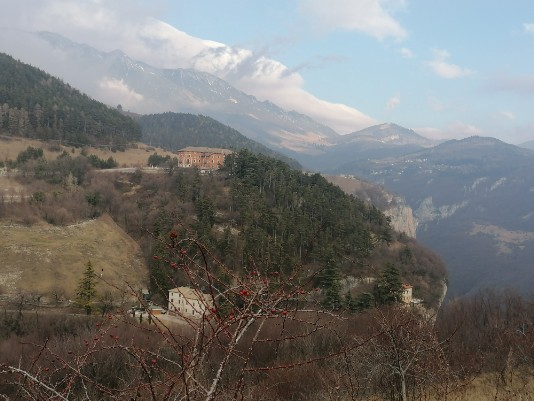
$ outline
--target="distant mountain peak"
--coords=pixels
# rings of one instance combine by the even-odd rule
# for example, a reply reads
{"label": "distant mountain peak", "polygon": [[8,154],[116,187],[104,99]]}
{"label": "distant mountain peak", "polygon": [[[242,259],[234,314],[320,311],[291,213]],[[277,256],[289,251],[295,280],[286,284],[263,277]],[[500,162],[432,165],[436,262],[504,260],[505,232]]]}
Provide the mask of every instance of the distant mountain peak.
{"label": "distant mountain peak", "polygon": [[375,142],[393,146],[400,145],[417,145],[423,147],[434,146],[436,143],[416,133],[414,130],[403,127],[394,123],[390,122],[372,126],[350,134],[344,135],[337,139],[337,143],[368,142]]}

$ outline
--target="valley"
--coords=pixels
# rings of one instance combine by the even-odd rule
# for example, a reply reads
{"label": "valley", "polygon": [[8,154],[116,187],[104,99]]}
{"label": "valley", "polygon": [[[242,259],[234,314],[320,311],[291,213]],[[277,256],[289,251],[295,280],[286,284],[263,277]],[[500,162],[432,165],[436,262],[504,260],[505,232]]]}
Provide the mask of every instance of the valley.
{"label": "valley", "polygon": [[[135,399],[225,400],[229,399],[302,400],[493,400],[530,399],[533,391],[534,325],[532,261],[534,257],[534,155],[529,141],[520,147],[490,137],[472,136],[458,140],[435,140],[393,123],[378,124],[344,135],[304,114],[245,93],[219,77],[192,68],[156,67],[129,57],[123,50],[103,51],[52,32],[24,33],[29,46],[43,45],[61,64],[48,62],[46,72],[0,53],[0,307],[0,395],[7,399],[110,400]],[[186,148],[191,154],[185,164],[178,151]],[[201,163],[215,154],[220,156],[217,163]]]}

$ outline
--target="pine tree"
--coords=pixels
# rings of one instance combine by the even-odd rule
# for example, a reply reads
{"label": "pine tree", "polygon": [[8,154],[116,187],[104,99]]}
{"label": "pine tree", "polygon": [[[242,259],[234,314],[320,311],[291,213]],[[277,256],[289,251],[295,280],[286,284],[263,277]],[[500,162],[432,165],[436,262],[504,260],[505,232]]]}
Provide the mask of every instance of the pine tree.
{"label": "pine tree", "polygon": [[325,296],[323,302],[324,307],[333,310],[338,309],[342,305],[340,293],[341,289],[340,278],[340,273],[336,265],[336,263],[333,257],[329,257],[326,262],[322,273],[320,276],[321,286],[324,291]]}
{"label": "pine tree", "polygon": [[347,291],[346,295],[345,293],[344,303],[344,307],[349,310],[352,311],[358,310],[357,309],[357,305],[356,301],[352,296],[350,292],[351,291]]}
{"label": "pine tree", "polygon": [[88,261],[86,265],[86,269],[84,272],[82,277],[79,282],[76,295],[77,295],[76,301],[79,306],[83,307],[88,315],[90,315],[92,311],[93,303],[97,293],[96,288],[96,277],[91,261]]}
{"label": "pine tree", "polygon": [[401,301],[402,297],[402,283],[399,270],[394,264],[387,263],[384,271],[374,287],[374,297],[377,305],[390,305]]}
{"label": "pine tree", "polygon": [[374,298],[372,294],[367,292],[363,292],[358,298],[355,303],[356,310],[361,311],[369,309],[373,307],[374,303]]}

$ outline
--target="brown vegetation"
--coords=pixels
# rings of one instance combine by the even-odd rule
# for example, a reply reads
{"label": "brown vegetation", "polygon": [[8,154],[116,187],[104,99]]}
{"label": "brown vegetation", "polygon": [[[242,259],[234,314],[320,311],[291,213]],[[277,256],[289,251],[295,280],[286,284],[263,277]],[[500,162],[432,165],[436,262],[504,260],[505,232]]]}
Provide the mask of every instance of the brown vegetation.
{"label": "brown vegetation", "polygon": [[44,321],[51,329],[40,335],[39,321],[30,324],[24,313],[5,314],[7,345],[11,344],[14,351],[4,353],[0,370],[0,390],[12,399],[47,398],[61,400],[94,399],[111,400],[147,399],[156,400],[179,399],[196,400],[265,399],[317,400],[321,399],[358,400],[382,395],[397,400],[420,399],[434,393],[445,394],[455,383],[431,322],[414,309],[401,306],[348,316],[324,311],[320,306],[315,288],[297,271],[288,275],[279,273],[267,263],[253,263],[246,275],[237,275],[220,262],[204,245],[192,238],[181,238],[173,229],[161,244],[164,251],[154,257],[178,271],[195,291],[202,291],[215,300],[216,306],[206,305],[206,311],[200,319],[179,315],[185,326],[173,326],[151,314],[148,324],[131,319],[125,314],[109,315],[99,319],[75,317],[44,317]]}
{"label": "brown vegetation", "polygon": [[9,160],[16,160],[18,154],[26,149],[30,146],[43,149],[45,159],[52,160],[64,151],[66,151],[74,157],[80,155],[82,151],[89,155],[94,155],[105,160],[111,156],[115,159],[120,167],[142,167],[146,166],[148,157],[155,152],[164,157],[168,155],[172,158],[176,154],[141,143],[135,143],[132,147],[122,151],[112,151],[104,147],[86,147],[82,148],[78,147],[59,145],[59,142],[45,142],[33,139],[18,137],[4,136],[0,136],[0,162],[5,162]]}
{"label": "brown vegetation", "polygon": [[[532,386],[533,348],[533,305],[514,293],[486,293],[473,298],[457,300],[446,305],[436,321],[416,308],[397,306],[353,314],[342,308],[326,312],[321,305],[322,293],[316,290],[316,277],[308,271],[314,265],[282,270],[267,257],[247,258],[236,222],[240,218],[223,175],[203,177],[193,170],[180,170],[158,175],[113,173],[103,175],[85,169],[80,181],[61,175],[61,163],[38,180],[33,174],[36,166],[30,161],[17,181],[28,193],[19,203],[0,201],[0,217],[9,218],[6,240],[12,266],[28,263],[32,274],[21,281],[34,291],[11,301],[12,312],[3,312],[0,328],[0,393],[14,400],[34,399],[71,400],[85,399],[220,400],[230,399],[355,400],[463,400],[478,394],[492,394],[497,401],[525,395]],[[25,304],[40,302],[36,288],[48,292],[49,299],[59,303],[68,296],[65,285],[76,286],[89,255],[98,275],[104,262],[119,267],[130,264],[126,259],[139,250],[130,243],[120,246],[118,225],[139,242],[146,261],[150,258],[153,298],[164,303],[166,289],[186,285],[215,299],[216,307],[206,305],[206,313],[199,320],[184,316],[146,319],[139,321],[126,312],[107,313],[119,304],[101,283],[99,304],[103,317],[60,316],[24,311]],[[396,234],[387,238],[390,246],[378,246],[359,274],[371,274],[384,260],[399,263],[406,278],[432,303],[430,284],[443,278],[440,261],[413,241]],[[149,310],[135,285],[120,267],[114,277],[107,276],[112,266],[104,268],[102,279],[124,300],[133,296]],[[50,282],[38,275],[54,268],[58,260],[79,268],[57,272],[63,276]],[[72,237],[79,240],[80,250],[76,261],[68,253]],[[18,270],[13,268],[7,280],[15,280]],[[82,159],[72,162],[74,167],[84,165]],[[360,261],[345,261],[346,268]],[[491,381],[479,388],[482,379]],[[26,260],[32,253],[37,260]],[[94,255],[105,255],[97,261]]]}
{"label": "brown vegetation", "polygon": [[[153,315],[139,322],[126,313],[109,314],[100,318],[60,315],[45,315],[21,311],[2,314],[0,392],[14,400],[50,398],[60,400],[96,399],[108,400],[144,399],[159,400],[173,399],[206,400],[246,399],[341,400],[471,400],[491,398],[497,400],[528,399],[532,386],[534,305],[512,292],[501,293],[489,292],[473,298],[457,300],[446,305],[436,322],[417,308],[397,306],[354,314],[324,312],[313,284],[297,271],[291,274],[278,273],[265,261],[250,261],[244,274],[235,274],[197,239],[177,233],[181,225],[154,240],[161,252],[155,255],[163,275],[168,274],[161,266],[168,265],[174,273],[168,279],[176,278],[216,300],[215,307],[209,306],[200,320],[178,315],[181,324],[172,324],[172,318],[159,319]],[[134,288],[129,288],[129,295],[136,295]]]}
{"label": "brown vegetation", "polygon": [[87,261],[91,260],[99,276],[117,285],[127,282],[136,287],[145,287],[147,283],[146,267],[139,246],[108,216],[103,216],[95,220],[89,220],[82,223],[60,227],[44,223],[34,225],[30,227],[11,223],[5,220],[0,221],[0,253],[2,257],[0,279],[4,297],[20,299],[21,295],[39,297],[42,303],[62,303],[68,299],[73,299],[77,283]]}

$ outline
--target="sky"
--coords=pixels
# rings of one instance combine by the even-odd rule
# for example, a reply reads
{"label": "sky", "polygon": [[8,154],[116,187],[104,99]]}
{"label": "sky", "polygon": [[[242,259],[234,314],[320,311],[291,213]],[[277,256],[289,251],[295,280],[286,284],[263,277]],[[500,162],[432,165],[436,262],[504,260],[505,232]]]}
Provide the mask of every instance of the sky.
{"label": "sky", "polygon": [[104,51],[121,49],[132,58],[158,67],[175,68],[196,68],[213,74],[261,100],[269,100],[288,110],[302,112],[344,134],[379,123],[392,122],[414,130],[424,136],[434,139],[462,138],[473,135],[490,136],[515,144],[534,139],[534,0],[447,0],[235,0],[0,0],[0,27],[30,31],[49,30]]}

